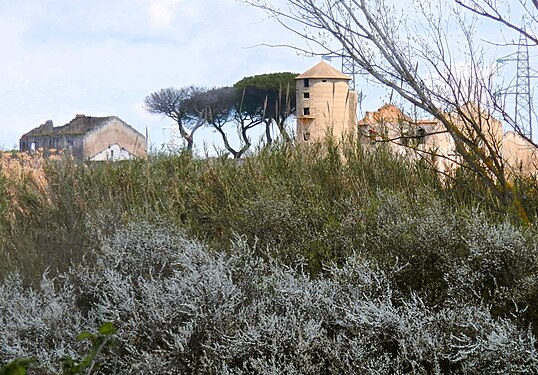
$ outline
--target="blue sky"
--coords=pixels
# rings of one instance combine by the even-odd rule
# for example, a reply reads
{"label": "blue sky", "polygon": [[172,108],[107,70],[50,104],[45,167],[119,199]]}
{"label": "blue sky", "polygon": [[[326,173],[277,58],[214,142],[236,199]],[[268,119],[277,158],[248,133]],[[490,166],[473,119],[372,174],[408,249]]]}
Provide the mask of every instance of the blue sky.
{"label": "blue sky", "polygon": [[[254,47],[262,43],[280,43],[284,41],[294,41],[294,36],[266,18],[263,12],[232,0],[92,0],[25,0],[0,2],[0,85],[0,115],[3,121],[0,137],[0,147],[10,149],[17,145],[21,135],[49,119],[57,126],[67,123],[78,113],[94,116],[116,115],[143,133],[147,125],[151,141],[158,148],[163,141],[163,128],[171,125],[171,121],[147,113],[143,108],[143,100],[150,93],[165,87],[180,87],[192,84],[211,87],[232,84],[245,76],[270,72],[286,71],[303,72],[320,59],[299,56],[292,50],[282,48]],[[211,144],[211,133],[202,135]]]}
{"label": "blue sky", "polygon": [[[244,76],[281,71],[303,72],[319,61],[319,57],[303,57],[290,49],[264,47],[259,44],[289,44],[301,46],[304,41],[271,20],[261,11],[234,0],[25,0],[21,1],[0,1],[0,115],[3,121],[0,136],[0,149],[16,148],[21,135],[49,119],[57,126],[64,125],[80,113],[92,116],[116,115],[143,133],[147,126],[154,149],[158,149],[167,138],[172,121],[146,112],[143,107],[144,98],[149,94],[162,88],[187,86],[191,84],[210,87],[233,84]],[[362,79],[358,88],[367,95],[362,109],[372,111],[381,106],[388,96],[386,91],[367,86]],[[210,130],[198,133],[195,137],[199,152],[205,143],[210,150],[218,139]],[[480,38],[502,38],[499,26],[486,23]],[[503,50],[495,52],[498,57],[506,54]],[[271,0],[277,4],[285,0]]]}

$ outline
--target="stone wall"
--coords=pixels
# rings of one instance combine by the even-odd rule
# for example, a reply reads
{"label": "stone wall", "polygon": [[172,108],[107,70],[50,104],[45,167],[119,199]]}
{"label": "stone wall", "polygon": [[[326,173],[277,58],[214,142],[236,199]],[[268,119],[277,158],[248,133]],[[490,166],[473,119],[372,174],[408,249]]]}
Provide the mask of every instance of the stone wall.
{"label": "stone wall", "polygon": [[19,149],[23,152],[32,152],[40,149],[47,150],[61,150],[66,152],[78,159],[82,159],[83,155],[82,151],[83,147],[83,136],[79,135],[50,136],[44,135],[38,136],[29,136],[20,140]]}
{"label": "stone wall", "polygon": [[90,131],[84,136],[83,145],[82,159],[87,160],[109,148],[114,145],[118,145],[135,157],[147,157],[147,144],[145,138],[118,118],[113,117],[107,123]]}

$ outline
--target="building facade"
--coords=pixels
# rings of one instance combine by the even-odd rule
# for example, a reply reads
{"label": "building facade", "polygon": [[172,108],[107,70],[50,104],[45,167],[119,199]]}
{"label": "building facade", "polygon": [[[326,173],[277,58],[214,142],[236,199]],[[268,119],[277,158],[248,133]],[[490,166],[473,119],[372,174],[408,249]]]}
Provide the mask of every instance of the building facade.
{"label": "building facade", "polygon": [[115,116],[101,117],[93,117],[80,114],[66,125],[55,127],[51,119],[20,137],[19,148],[21,152],[31,152],[39,149],[48,150],[55,150],[68,153],[80,161],[99,161],[108,160],[113,161],[147,157],[147,141],[144,136],[122,120]]}
{"label": "building facade", "polygon": [[336,139],[355,134],[357,122],[357,106],[358,100],[357,93],[349,89],[350,77],[342,73],[323,60],[296,78],[297,116],[297,130],[296,135],[299,142],[317,142],[331,135]]}
{"label": "building facade", "polygon": [[[363,144],[371,146],[385,144],[395,153],[414,159],[424,157],[430,158],[440,172],[447,172],[461,165],[462,159],[458,152],[453,138],[446,130],[442,123],[435,119],[413,119],[406,115],[397,107],[391,104],[386,104],[374,112],[367,112],[361,120],[357,122],[357,111],[358,97],[356,92],[349,89],[350,77],[344,74],[325,62],[323,60],[296,78],[297,112],[297,142],[317,143],[331,136],[338,140],[349,135],[357,136]],[[491,146],[494,152],[502,156],[507,168],[507,173],[516,172],[534,174],[538,173],[538,151],[534,145],[515,132],[510,131],[505,133],[501,122],[473,105],[469,104],[459,109],[461,114],[447,113],[446,117],[466,136],[472,139],[476,132],[462,117],[472,118],[475,126],[479,127],[484,140],[477,139],[477,146],[482,147],[479,142],[485,142]],[[483,152],[490,152],[486,147]]]}

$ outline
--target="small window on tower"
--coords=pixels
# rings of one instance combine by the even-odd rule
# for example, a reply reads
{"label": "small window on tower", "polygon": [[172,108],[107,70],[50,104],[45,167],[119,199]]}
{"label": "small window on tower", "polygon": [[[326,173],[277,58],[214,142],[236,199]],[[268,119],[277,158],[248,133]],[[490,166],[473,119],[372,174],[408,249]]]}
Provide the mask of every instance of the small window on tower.
{"label": "small window on tower", "polygon": [[303,107],[303,112],[304,116],[309,116],[310,114],[310,108],[306,107],[304,109]]}
{"label": "small window on tower", "polygon": [[417,143],[420,144],[424,144],[425,142],[425,138],[427,134],[426,130],[424,128],[420,127],[417,130],[416,134],[417,136]]}
{"label": "small window on tower", "polygon": [[310,97],[309,92],[306,92],[303,94],[305,99],[311,98]]}
{"label": "small window on tower", "polygon": [[310,86],[309,81],[308,77],[307,79],[306,77],[304,80],[304,87],[307,88]]}
{"label": "small window on tower", "polygon": [[325,79],[323,79],[322,82],[327,82],[327,80]]}

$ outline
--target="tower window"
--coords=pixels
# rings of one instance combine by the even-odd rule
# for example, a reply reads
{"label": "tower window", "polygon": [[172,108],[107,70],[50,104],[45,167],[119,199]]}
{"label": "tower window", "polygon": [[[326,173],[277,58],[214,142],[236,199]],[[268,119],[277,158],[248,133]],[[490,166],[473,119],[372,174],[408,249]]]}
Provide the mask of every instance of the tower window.
{"label": "tower window", "polygon": [[310,83],[308,78],[305,78],[304,81],[304,87],[306,88],[310,87]]}
{"label": "tower window", "polygon": [[322,82],[327,82],[327,80],[325,79],[323,79]]}
{"label": "tower window", "polygon": [[305,99],[311,98],[310,97],[309,92],[305,92],[303,95]]}
{"label": "tower window", "polygon": [[417,142],[419,144],[424,144],[425,142],[425,138],[427,134],[426,130],[424,128],[420,127],[416,130]]}
{"label": "tower window", "polygon": [[304,108],[303,109],[303,115],[308,116],[310,115],[310,108],[306,107]]}

